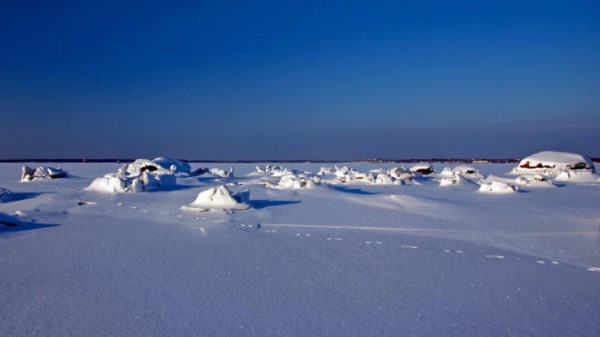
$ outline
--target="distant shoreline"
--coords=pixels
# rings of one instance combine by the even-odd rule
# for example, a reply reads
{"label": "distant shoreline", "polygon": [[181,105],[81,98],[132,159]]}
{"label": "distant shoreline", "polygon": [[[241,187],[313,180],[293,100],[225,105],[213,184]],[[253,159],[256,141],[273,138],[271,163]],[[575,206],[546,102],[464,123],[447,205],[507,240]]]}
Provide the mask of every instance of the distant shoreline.
{"label": "distant shoreline", "polygon": [[[180,160],[192,163],[270,163],[346,163],[350,162],[363,163],[416,163],[420,162],[441,163],[514,163],[519,161],[519,159],[455,159],[433,158],[427,158],[417,159],[413,158],[411,159],[368,159],[346,160],[192,160],[180,159]],[[59,158],[55,159],[37,158],[31,159],[0,159],[0,163],[22,163],[29,162],[48,163],[52,162],[61,163],[83,163],[84,159],[71,159]],[[86,159],[85,163],[106,163],[121,162],[125,163],[134,161],[136,159],[124,158],[105,158],[103,159]]]}
{"label": "distant shoreline", "polygon": [[[521,160],[516,158],[490,159],[441,158],[412,158],[410,159],[368,159],[346,160],[236,160],[193,160],[179,159],[191,163],[239,163],[243,164],[262,163],[354,163],[419,163],[423,162],[434,163],[478,164],[483,164],[490,163],[494,164],[511,163],[517,163]],[[0,163],[84,163],[83,159],[67,159],[63,158],[51,159],[44,159],[36,158],[34,159],[0,159]],[[136,159],[124,158],[104,158],[102,159],[86,159],[85,163],[111,163],[118,162],[125,163],[132,162]],[[595,163],[600,163],[600,158],[589,157]]]}

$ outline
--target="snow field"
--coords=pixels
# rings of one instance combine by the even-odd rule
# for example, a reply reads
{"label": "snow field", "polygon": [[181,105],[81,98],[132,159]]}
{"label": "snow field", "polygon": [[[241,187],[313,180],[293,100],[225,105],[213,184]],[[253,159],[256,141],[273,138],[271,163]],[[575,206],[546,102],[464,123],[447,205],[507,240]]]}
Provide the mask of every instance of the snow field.
{"label": "snow field", "polygon": [[[398,165],[350,164],[341,176],[351,183],[342,183],[333,169],[319,175],[321,164],[285,164],[290,168],[257,173],[253,165],[234,164],[235,176],[176,174],[176,184],[167,189],[156,189],[142,193],[100,193],[84,189],[97,177],[119,170],[120,164],[72,164],[62,165],[74,178],[18,183],[20,164],[0,164],[0,186],[13,192],[0,206],[0,212],[21,222],[16,227],[0,226],[0,335],[23,336],[47,335],[132,336],[158,335],[295,336],[317,335],[338,336],[495,336],[500,335],[553,336],[595,336],[600,327],[600,266],[599,249],[600,203],[598,183],[558,182],[552,189],[519,184],[505,174],[513,165],[478,165],[480,174],[519,188],[522,193],[500,194],[477,193],[480,177],[470,177],[465,171],[453,170],[451,176],[460,176],[463,182],[440,188],[441,174],[413,176],[402,184],[373,184],[368,176],[387,175]],[[223,186],[232,195],[249,189],[248,210],[229,209],[198,213],[179,209],[191,203],[203,192]],[[320,183],[310,188],[267,188],[266,183],[278,186],[283,176],[320,177]],[[230,164],[210,164],[227,172]],[[433,165],[437,173],[448,165]]]}

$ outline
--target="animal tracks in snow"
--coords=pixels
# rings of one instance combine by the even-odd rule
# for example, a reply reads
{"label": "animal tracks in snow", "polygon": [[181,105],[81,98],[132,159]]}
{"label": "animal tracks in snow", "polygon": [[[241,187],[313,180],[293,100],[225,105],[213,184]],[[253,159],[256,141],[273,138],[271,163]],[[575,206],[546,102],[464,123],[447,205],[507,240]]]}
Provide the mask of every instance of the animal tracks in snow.
{"label": "animal tracks in snow", "polygon": [[[443,255],[452,256],[467,258],[470,256],[479,256],[490,261],[523,261],[531,265],[550,266],[559,266],[561,262],[554,260],[547,260],[533,257],[527,258],[520,256],[505,255],[496,253],[484,254],[471,251],[465,251],[459,247],[449,248],[438,247],[438,251]],[[300,228],[304,229],[331,230],[337,230],[341,229],[366,231],[366,228],[343,227],[335,226],[331,227],[323,225],[306,225],[284,224],[260,224],[253,228],[246,228],[246,230],[250,229],[256,230],[260,228],[265,234],[282,234],[285,229],[296,229]],[[395,244],[387,242],[385,246],[382,241],[370,239],[358,241],[367,247],[382,247],[379,249],[399,249],[409,251],[415,251],[416,255],[429,251],[436,248],[430,247],[426,247],[423,249],[417,245],[409,243]],[[355,244],[356,242],[352,237],[346,238],[335,236],[326,236],[313,233],[291,232],[293,236],[299,238],[312,238],[329,242],[348,242],[348,244]],[[600,273],[600,267],[588,267],[587,270],[591,272],[596,272]]]}

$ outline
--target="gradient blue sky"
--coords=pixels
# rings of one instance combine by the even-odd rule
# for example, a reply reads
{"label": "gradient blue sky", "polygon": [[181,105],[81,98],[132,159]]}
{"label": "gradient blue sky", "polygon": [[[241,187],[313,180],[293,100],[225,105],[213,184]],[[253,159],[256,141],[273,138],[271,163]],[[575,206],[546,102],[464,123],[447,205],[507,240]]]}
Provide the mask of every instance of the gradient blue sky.
{"label": "gradient blue sky", "polygon": [[97,158],[170,156],[189,159],[235,160],[262,159],[323,159],[461,157],[518,157],[544,149],[567,150],[600,157],[600,1],[297,1],[178,1],[152,2],[102,1],[95,4],[87,1],[1,1],[0,6],[0,107],[2,131],[0,158]]}

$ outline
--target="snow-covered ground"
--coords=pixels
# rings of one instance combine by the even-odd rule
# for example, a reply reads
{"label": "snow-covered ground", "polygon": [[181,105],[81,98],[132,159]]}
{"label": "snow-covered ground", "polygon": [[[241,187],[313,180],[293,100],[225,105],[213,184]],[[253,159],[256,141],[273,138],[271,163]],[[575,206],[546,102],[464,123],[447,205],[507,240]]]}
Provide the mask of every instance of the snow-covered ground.
{"label": "snow-covered ground", "polygon": [[[0,225],[0,336],[463,336],[599,336],[600,330],[600,182],[588,179],[584,182],[561,181],[544,183],[530,177],[517,183],[514,175],[507,175],[515,165],[478,165],[477,177],[446,170],[444,175],[388,175],[387,170],[400,165],[348,163],[349,170],[321,170],[322,164],[279,164],[290,171],[257,172],[252,164],[234,164],[234,177],[177,174],[176,185],[137,193],[101,193],[87,188],[94,179],[119,170],[118,164],[48,164],[62,167],[70,176],[62,179],[19,182],[22,164],[0,164],[0,187],[12,191],[0,201],[0,220],[17,226]],[[249,210],[195,212],[181,207],[193,203],[202,191],[225,184],[232,194],[250,190]],[[515,193],[481,193],[479,184],[504,183]],[[191,168],[219,168],[228,173],[230,164],[194,163]],[[433,164],[436,172],[453,165]]]}

